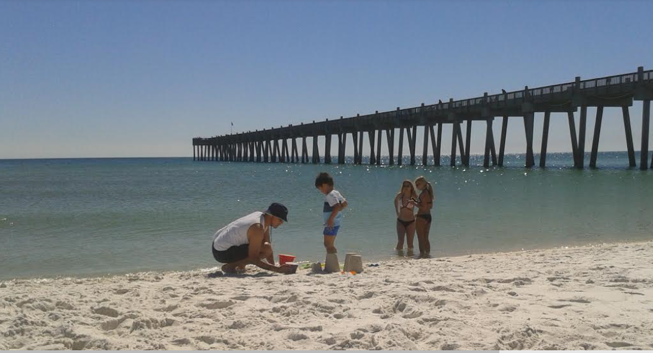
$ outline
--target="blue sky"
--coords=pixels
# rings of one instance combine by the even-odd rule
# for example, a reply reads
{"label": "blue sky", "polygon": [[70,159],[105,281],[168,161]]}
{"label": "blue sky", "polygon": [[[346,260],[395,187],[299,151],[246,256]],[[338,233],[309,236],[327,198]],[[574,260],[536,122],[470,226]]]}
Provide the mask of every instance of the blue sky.
{"label": "blue sky", "polygon": [[[469,98],[484,94],[571,81],[577,76],[591,78],[636,71],[638,65],[653,70],[653,48],[651,44],[653,2],[639,1],[296,1],[144,1],[0,0],[0,158],[192,156],[191,139],[196,136],[206,137],[229,133],[232,120],[235,132],[387,110],[443,100]],[[626,149],[620,110],[606,109],[600,151]],[[570,151],[568,126],[564,115],[552,116],[549,151]],[[524,152],[523,122],[513,118],[509,130],[507,152]],[[636,150],[640,147],[641,103],[637,101],[631,110]],[[472,153],[482,153],[484,127],[475,124]],[[591,145],[594,109],[589,109],[587,151]],[[536,153],[539,149],[542,115],[536,116]],[[445,128],[443,153],[447,155],[450,141]],[[501,130],[497,120],[495,134]]]}

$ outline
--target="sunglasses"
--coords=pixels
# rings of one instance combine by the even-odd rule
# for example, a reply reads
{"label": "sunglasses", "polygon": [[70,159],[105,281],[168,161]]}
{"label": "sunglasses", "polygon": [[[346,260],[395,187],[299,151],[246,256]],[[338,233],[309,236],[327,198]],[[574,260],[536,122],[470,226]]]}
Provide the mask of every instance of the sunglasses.
{"label": "sunglasses", "polygon": [[410,185],[408,184],[403,184],[403,187],[410,187]]}

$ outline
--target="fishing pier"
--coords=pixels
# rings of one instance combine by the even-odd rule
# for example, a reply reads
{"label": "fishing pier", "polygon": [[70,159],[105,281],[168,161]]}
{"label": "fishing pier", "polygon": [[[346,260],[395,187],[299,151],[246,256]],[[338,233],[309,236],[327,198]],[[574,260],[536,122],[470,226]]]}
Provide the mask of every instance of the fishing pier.
{"label": "fishing pier", "polygon": [[[194,160],[209,161],[304,163],[322,163],[318,137],[324,137],[323,162],[345,164],[348,135],[353,141],[353,164],[363,164],[363,138],[367,135],[370,149],[369,165],[381,165],[381,147],[385,139],[390,165],[403,163],[404,137],[407,141],[410,166],[416,164],[416,156],[421,152],[421,165],[428,165],[428,157],[433,156],[433,165],[439,166],[441,161],[443,124],[452,124],[450,166],[456,166],[458,152],[462,166],[469,166],[472,126],[474,122],[485,126],[484,167],[503,165],[507,129],[510,118],[522,119],[526,138],[525,155],[525,168],[535,167],[533,139],[534,135],[535,113],[544,113],[539,165],[543,169],[546,165],[549,124],[552,114],[567,116],[569,127],[573,163],[576,168],[585,168],[587,108],[596,107],[596,113],[589,166],[596,169],[604,108],[621,108],[628,155],[629,167],[637,167],[629,110],[635,100],[642,103],[642,130],[639,168],[646,171],[653,163],[653,159],[649,162],[650,103],[653,96],[653,70],[646,71],[640,66],[636,72],[586,80],[577,77],[571,82],[536,88],[526,87],[522,90],[459,100],[452,100],[410,108],[329,120],[206,138],[197,137],[192,139]],[[497,154],[493,126],[495,118],[501,118],[501,133]],[[331,156],[333,137],[337,137],[337,156]],[[423,134],[423,145],[420,152],[416,143],[418,134]],[[576,115],[579,115],[578,132],[576,128]],[[462,132],[462,124],[466,124],[465,137]],[[395,149],[395,136],[398,132],[398,143]]]}

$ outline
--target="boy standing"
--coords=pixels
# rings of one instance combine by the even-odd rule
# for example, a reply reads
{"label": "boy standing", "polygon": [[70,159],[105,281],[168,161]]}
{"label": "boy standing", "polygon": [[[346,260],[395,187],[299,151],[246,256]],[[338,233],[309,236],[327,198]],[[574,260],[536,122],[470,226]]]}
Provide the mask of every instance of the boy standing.
{"label": "boy standing", "polygon": [[334,189],[334,180],[328,173],[322,172],[317,177],[315,181],[316,188],[322,193],[326,195],[323,210],[324,223],[325,227],[323,232],[324,238],[324,245],[327,251],[327,257],[331,254],[336,254],[337,250],[334,245],[337,234],[341,224],[342,213],[341,212],[348,205],[346,200],[338,191]]}

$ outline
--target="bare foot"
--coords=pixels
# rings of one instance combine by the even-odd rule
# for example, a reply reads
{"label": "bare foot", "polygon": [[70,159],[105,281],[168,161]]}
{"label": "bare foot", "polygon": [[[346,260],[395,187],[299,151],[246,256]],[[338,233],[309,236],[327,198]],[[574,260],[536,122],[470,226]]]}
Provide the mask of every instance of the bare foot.
{"label": "bare foot", "polygon": [[222,266],[221,269],[224,273],[236,273],[236,267],[232,265],[228,264],[226,264]]}

